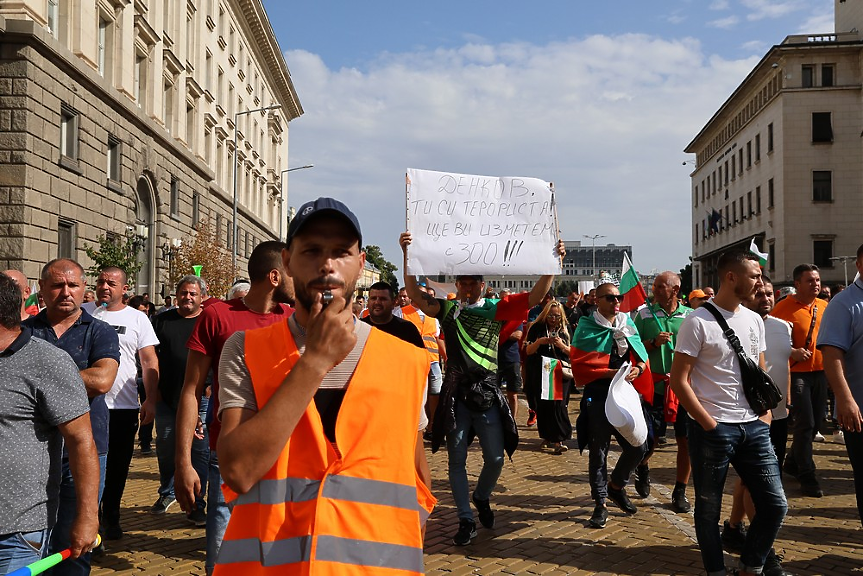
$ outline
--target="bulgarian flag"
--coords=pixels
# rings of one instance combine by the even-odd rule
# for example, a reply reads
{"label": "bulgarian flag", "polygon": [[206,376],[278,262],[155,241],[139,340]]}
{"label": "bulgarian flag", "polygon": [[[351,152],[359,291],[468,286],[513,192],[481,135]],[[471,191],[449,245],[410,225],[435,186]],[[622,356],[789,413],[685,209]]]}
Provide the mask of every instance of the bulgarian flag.
{"label": "bulgarian flag", "polygon": [[30,294],[25,302],[25,313],[34,316],[39,313],[38,300],[38,286],[34,283],[30,289]]}
{"label": "bulgarian flag", "polygon": [[768,262],[768,254],[760,252],[756,243],[754,237],[752,238],[749,250],[753,254],[758,258],[759,264],[762,268],[766,267]]}
{"label": "bulgarian flag", "polygon": [[542,363],[540,400],[563,400],[563,386],[562,365],[560,361],[556,359],[542,356]]}
{"label": "bulgarian flag", "polygon": [[[614,343],[615,329],[598,323],[594,314],[581,318],[574,333],[571,349],[571,362],[573,374],[576,385],[583,387],[597,379],[612,379],[606,374],[609,369],[610,357]],[[615,321],[618,327],[617,331],[624,334],[631,353],[639,360],[645,362],[646,368],[642,374],[631,383],[646,402],[652,405],[654,392],[653,378],[650,371],[647,353],[632,319],[626,313],[619,313]]]}
{"label": "bulgarian flag", "polygon": [[647,295],[642,285],[627,253],[625,251],[619,286],[620,293],[625,297],[620,306],[620,311],[628,313],[635,310],[647,302]]}

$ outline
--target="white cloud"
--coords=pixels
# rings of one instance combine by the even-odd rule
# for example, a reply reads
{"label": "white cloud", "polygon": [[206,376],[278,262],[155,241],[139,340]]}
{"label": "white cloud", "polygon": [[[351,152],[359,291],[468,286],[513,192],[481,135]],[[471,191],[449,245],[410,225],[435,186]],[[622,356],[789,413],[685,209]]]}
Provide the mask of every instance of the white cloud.
{"label": "white cloud", "polygon": [[770,47],[770,44],[760,40],[754,40],[746,42],[741,45],[741,49],[745,52],[761,55],[765,54]]}
{"label": "white cloud", "polygon": [[554,181],[560,197],[560,223],[565,239],[576,239],[600,229],[609,242],[634,245],[634,261],[639,270],[682,268],[691,252],[690,171],[680,165],[686,145],[751,69],[758,57],[735,61],[705,55],[695,39],[668,40],[632,34],[613,37],[599,35],[547,45],[468,43],[459,48],[383,55],[365,70],[328,68],[317,55],[302,50],[285,53],[306,115],[290,123],[291,166],[314,162],[316,168],[291,175],[289,204],[295,206],[320,195],[338,196],[356,210],[364,229],[365,242],[380,245],[389,259],[400,266],[397,236],[404,227],[404,170],[409,167],[498,176],[532,176]]}
{"label": "white cloud", "polygon": [[729,0],[715,0],[710,4],[709,9],[715,11],[723,11],[729,9]]}
{"label": "white cloud", "polygon": [[708,26],[727,30],[734,28],[738,24],[740,20],[738,16],[733,15],[725,17],[708,22]]}
{"label": "white cloud", "polygon": [[747,16],[747,20],[752,21],[758,21],[764,19],[771,19],[780,18],[789,14],[795,12],[805,9],[809,4],[808,0],[741,0],[741,4],[750,11]]}
{"label": "white cloud", "polygon": [[828,33],[833,32],[835,28],[834,7],[832,0],[818,0],[812,2],[812,11],[810,15],[802,24],[798,30],[798,33]]}

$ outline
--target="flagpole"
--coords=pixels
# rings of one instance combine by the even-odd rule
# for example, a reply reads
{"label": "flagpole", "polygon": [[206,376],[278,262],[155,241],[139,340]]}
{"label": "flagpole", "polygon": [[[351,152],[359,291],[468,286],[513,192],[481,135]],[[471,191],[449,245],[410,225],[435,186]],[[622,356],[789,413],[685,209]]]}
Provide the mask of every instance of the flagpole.
{"label": "flagpole", "polygon": [[[555,229],[556,229],[557,241],[559,242],[561,238],[561,232],[559,226],[555,191],[553,182],[549,182],[549,186],[552,196],[552,201],[554,217]],[[561,276],[563,273],[563,255],[558,254],[559,259],[561,268]],[[556,244],[555,248],[556,250],[557,246]]]}

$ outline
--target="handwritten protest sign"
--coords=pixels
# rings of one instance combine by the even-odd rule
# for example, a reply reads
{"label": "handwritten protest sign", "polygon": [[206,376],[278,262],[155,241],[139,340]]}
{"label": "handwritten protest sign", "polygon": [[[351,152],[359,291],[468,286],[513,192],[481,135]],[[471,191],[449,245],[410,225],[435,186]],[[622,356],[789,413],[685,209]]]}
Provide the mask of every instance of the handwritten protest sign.
{"label": "handwritten protest sign", "polygon": [[524,275],[560,274],[560,261],[554,249],[558,238],[555,198],[550,184],[540,179],[511,177],[491,177],[410,169],[407,173],[407,223],[413,239],[408,252],[407,272],[412,275],[465,274]]}

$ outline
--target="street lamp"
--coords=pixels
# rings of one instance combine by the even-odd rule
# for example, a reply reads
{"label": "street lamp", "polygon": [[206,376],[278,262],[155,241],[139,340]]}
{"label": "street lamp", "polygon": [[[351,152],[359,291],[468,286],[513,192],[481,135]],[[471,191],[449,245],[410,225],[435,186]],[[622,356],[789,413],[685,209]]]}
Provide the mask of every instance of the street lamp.
{"label": "street lamp", "polygon": [[279,220],[279,240],[284,242],[283,227],[285,218],[282,209],[283,204],[285,200],[284,187],[284,175],[289,172],[299,170],[313,168],[313,164],[306,165],[287,169],[281,171],[280,176]]}
{"label": "street lamp", "polygon": [[237,262],[237,250],[238,230],[237,223],[238,201],[238,192],[237,188],[238,182],[238,170],[237,172],[238,156],[237,144],[238,136],[238,119],[241,115],[245,115],[257,112],[261,112],[281,108],[281,104],[277,104],[269,106],[253,109],[238,112],[234,114],[234,135],[233,142],[234,146],[233,155],[234,172],[233,177],[233,204],[232,227],[232,267],[236,270]]}
{"label": "street lamp", "polygon": [[595,280],[596,278],[596,273],[595,250],[595,245],[596,239],[600,238],[604,238],[607,236],[598,234],[596,235],[583,235],[583,237],[592,240],[592,255],[593,259],[592,266],[592,275]]}
{"label": "street lamp", "polygon": [[[172,238],[170,243],[166,241],[160,248],[163,260],[167,261],[168,265],[168,284],[171,283],[173,275],[173,262],[177,255],[177,253],[182,244],[182,240],[178,238]],[[163,284],[162,297],[166,296],[165,291],[165,284]]]}
{"label": "street lamp", "polygon": [[847,288],[848,284],[847,261],[855,261],[857,257],[855,256],[838,256],[828,258],[832,261],[840,261],[843,263],[844,273],[844,284]]}

